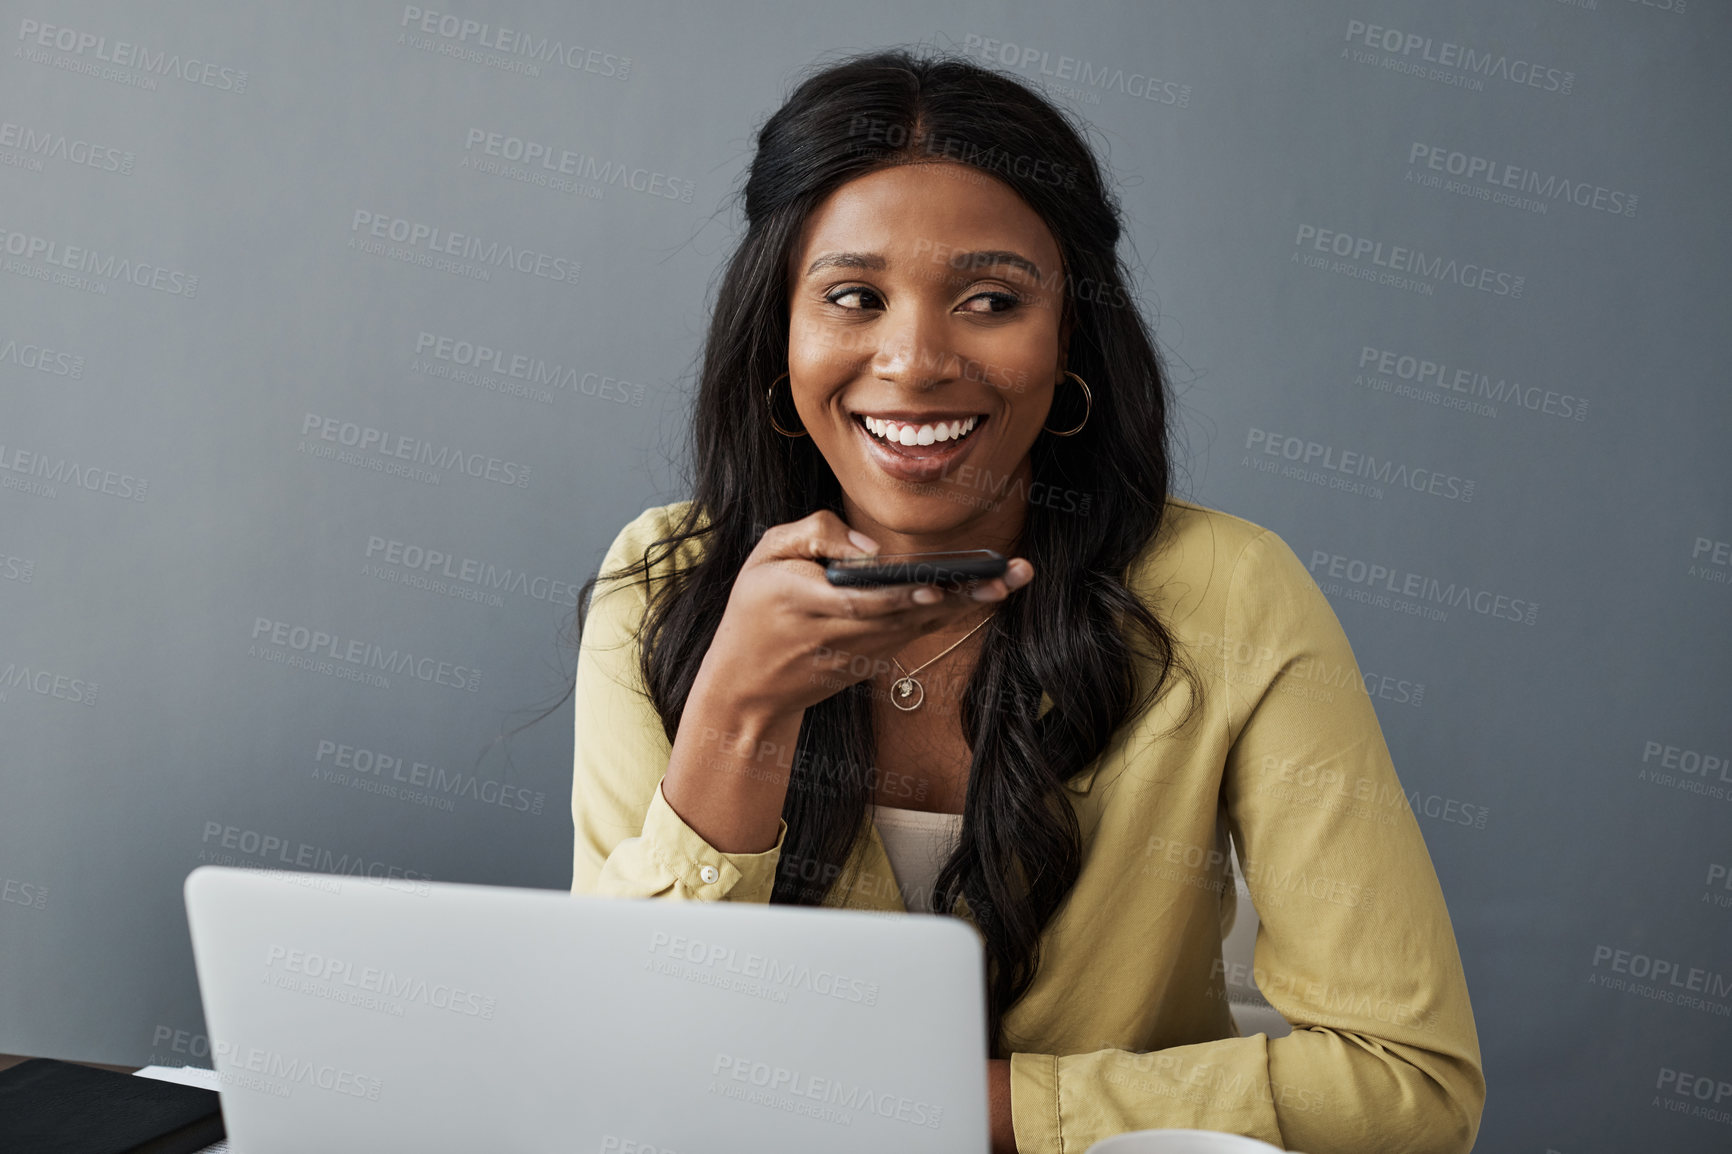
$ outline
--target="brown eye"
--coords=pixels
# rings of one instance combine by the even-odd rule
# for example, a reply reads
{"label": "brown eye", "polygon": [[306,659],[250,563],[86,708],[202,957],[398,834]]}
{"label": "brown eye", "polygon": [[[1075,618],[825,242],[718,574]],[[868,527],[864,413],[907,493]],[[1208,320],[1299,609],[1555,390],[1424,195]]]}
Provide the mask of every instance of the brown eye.
{"label": "brown eye", "polygon": [[842,290],[826,297],[827,302],[843,308],[854,310],[862,309],[869,307],[863,303],[856,305],[841,305],[839,302],[846,298],[855,296],[877,300],[877,295],[869,289],[856,287]]}

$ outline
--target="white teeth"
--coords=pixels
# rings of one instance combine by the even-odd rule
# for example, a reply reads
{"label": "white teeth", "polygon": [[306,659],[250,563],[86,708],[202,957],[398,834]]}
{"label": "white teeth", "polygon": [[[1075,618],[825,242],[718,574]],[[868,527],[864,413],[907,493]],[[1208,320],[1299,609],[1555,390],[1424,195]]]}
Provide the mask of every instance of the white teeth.
{"label": "white teeth", "polygon": [[978,423],[979,417],[933,424],[914,425],[862,415],[862,422],[874,435],[891,442],[907,446],[928,446],[938,442],[961,439],[974,429]]}

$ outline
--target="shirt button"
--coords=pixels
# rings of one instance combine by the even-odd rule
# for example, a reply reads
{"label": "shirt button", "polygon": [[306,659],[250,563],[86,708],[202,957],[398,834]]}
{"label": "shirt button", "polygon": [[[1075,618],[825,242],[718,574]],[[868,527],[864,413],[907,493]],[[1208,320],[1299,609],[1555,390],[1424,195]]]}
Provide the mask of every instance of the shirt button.
{"label": "shirt button", "polygon": [[719,872],[713,865],[705,865],[699,870],[699,875],[702,881],[706,884],[714,884],[719,878]]}

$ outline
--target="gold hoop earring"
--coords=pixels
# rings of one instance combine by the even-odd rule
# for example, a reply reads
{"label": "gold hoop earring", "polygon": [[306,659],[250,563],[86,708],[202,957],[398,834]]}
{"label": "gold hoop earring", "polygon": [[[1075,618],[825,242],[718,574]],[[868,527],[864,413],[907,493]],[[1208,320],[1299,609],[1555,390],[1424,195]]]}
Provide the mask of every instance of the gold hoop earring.
{"label": "gold hoop earring", "polygon": [[1092,412],[1092,394],[1087,385],[1080,376],[1073,372],[1065,371],[1063,375],[1074,380],[1084,393],[1085,401],[1085,413],[1082,421],[1073,428],[1067,431],[1054,430],[1047,426],[1043,425],[1044,430],[1056,436],[1065,437],[1076,435],[1085,427]]}
{"label": "gold hoop earring", "polygon": [[775,384],[790,375],[785,372],[773,380],[766,392],[766,400],[770,422],[775,431],[786,437],[795,439],[807,435],[807,430],[791,431],[781,426],[775,418],[773,394]]}

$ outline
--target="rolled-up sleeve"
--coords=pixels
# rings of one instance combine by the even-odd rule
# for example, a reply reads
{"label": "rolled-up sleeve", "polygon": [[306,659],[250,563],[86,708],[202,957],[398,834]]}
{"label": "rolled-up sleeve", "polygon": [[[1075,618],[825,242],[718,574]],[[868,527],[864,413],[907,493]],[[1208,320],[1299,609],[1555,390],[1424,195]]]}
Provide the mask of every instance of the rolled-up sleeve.
{"label": "rolled-up sleeve", "polygon": [[1308,1154],[1465,1153],[1473,1147],[1487,1090],[1463,967],[1445,901],[1420,829],[1402,790],[1347,639],[1324,595],[1285,542],[1265,531],[1247,542],[1233,567],[1222,633],[1232,653],[1220,687],[1230,695],[1220,793],[1260,922],[1254,952],[1254,981],[1294,1030],[1286,1038],[1232,1037],[1143,1053],[1106,1049],[1089,1053],[1013,1055],[1011,1092],[1018,1148],[1026,1154],[1079,1152],[1103,1136],[1143,1128],[1199,1128],[1244,1134]]}
{"label": "rolled-up sleeve", "polygon": [[[644,689],[637,654],[637,634],[647,604],[641,578],[597,582],[580,646],[574,695],[574,757],[572,811],[575,832],[572,893],[691,900],[769,902],[786,827],[781,824],[774,847],[756,854],[723,853],[706,842],[668,805],[659,788],[672,752],[660,719]],[[649,543],[666,531],[666,510],[649,509],[619,533],[602,565],[603,575],[638,560]]]}

